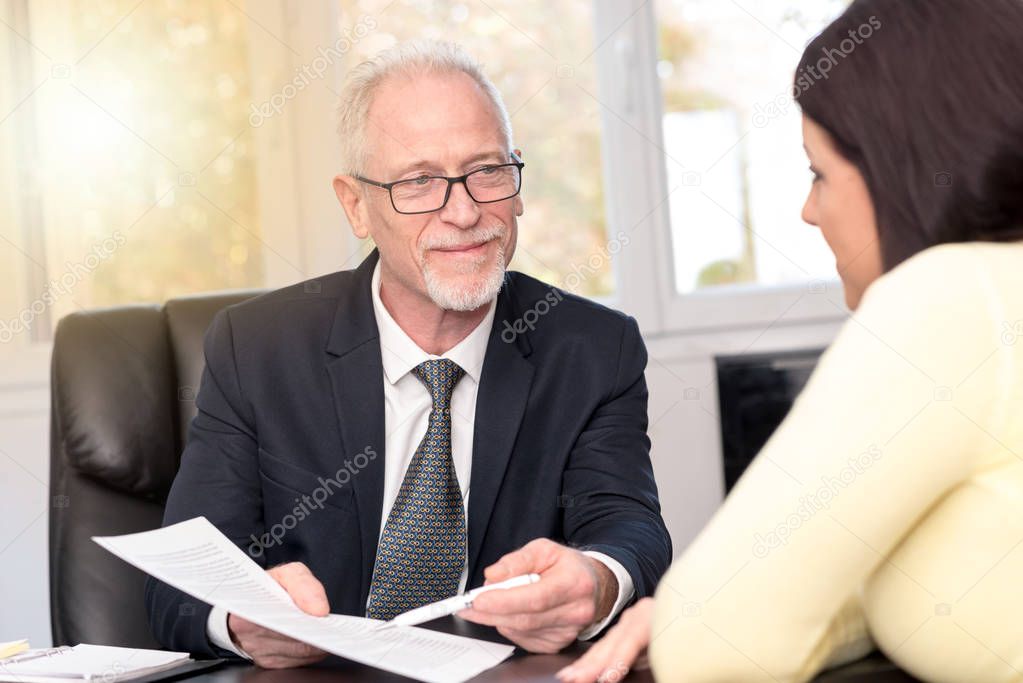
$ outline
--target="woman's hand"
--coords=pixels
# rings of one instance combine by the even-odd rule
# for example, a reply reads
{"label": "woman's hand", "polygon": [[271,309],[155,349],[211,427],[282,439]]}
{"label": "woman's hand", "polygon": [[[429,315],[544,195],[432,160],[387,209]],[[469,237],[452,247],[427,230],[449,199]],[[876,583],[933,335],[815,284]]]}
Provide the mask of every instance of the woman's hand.
{"label": "woman's hand", "polygon": [[639,668],[635,666],[638,657],[645,652],[650,640],[654,602],[653,598],[644,598],[623,613],[618,623],[611,629],[578,660],[557,673],[558,679],[564,683],[616,683],[624,678],[631,668]]}

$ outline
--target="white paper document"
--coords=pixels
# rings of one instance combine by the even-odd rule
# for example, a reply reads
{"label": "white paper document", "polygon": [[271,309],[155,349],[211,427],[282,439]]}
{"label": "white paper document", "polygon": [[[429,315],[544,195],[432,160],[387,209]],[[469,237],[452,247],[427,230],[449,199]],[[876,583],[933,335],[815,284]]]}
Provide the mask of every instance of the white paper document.
{"label": "white paper document", "polygon": [[36,650],[30,650],[24,654],[0,661],[0,681],[11,681],[19,683],[72,683],[76,681],[98,681],[104,683],[127,680],[170,669],[190,661],[188,653],[82,644],[76,646]]}
{"label": "white paper document", "polygon": [[510,646],[408,626],[377,630],[380,620],[333,614],[322,618],[309,615],[297,607],[282,587],[240,549],[202,516],[161,529],[116,537],[92,537],[101,546],[150,575],[202,601],[222,608],[252,622],[350,660],[430,683],[458,683],[489,669],[507,658],[515,649]]}

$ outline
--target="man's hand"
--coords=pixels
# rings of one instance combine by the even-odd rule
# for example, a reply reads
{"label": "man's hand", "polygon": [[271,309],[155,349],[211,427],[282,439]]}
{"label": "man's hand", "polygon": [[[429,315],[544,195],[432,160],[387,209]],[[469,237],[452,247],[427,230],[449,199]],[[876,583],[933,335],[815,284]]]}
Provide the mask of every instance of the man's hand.
{"label": "man's hand", "polygon": [[[255,664],[268,669],[278,669],[304,666],[317,662],[328,655],[322,650],[252,623],[234,614],[228,614],[228,630],[234,643],[254,660]],[[323,586],[303,563],[292,562],[269,569],[267,573],[283,587],[300,609],[314,616],[325,616],[330,613],[329,604]]]}
{"label": "man's hand", "polygon": [[602,563],[575,550],[546,539],[535,539],[519,550],[506,555],[485,570],[486,585],[524,574],[537,573],[542,577],[538,583],[527,586],[483,593],[474,600],[473,607],[458,613],[461,617],[479,624],[495,626],[502,635],[528,651],[543,653],[557,652],[574,641],[583,630],[605,618],[610,612],[617,598],[618,586],[614,574]]}

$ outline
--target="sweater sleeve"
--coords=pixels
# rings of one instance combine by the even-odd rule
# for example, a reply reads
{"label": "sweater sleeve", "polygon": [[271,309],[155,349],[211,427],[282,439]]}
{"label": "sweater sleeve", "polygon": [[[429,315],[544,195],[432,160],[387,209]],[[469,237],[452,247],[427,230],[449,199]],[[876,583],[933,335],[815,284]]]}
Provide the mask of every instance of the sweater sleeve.
{"label": "sweater sleeve", "polygon": [[822,668],[849,660],[872,649],[858,597],[864,582],[935,503],[973,471],[984,457],[985,432],[997,394],[1001,323],[990,302],[990,288],[983,271],[958,250],[939,248],[920,254],[872,284],[857,313],[848,320],[787,417],[756,458],[712,520],[665,577],[657,591],[650,659],[658,681],[807,681]]}

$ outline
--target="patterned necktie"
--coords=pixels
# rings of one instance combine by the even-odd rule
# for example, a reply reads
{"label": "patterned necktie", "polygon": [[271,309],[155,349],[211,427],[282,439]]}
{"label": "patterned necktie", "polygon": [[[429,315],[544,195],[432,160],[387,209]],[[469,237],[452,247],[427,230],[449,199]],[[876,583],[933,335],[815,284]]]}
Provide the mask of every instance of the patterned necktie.
{"label": "patterned necktie", "polygon": [[464,511],[461,493],[452,461],[450,400],[455,386],[465,371],[449,359],[425,361],[412,371],[427,387],[433,397],[428,429],[409,465],[379,541],[366,616],[377,619],[390,619],[403,612],[456,594],[464,565],[466,548]]}

